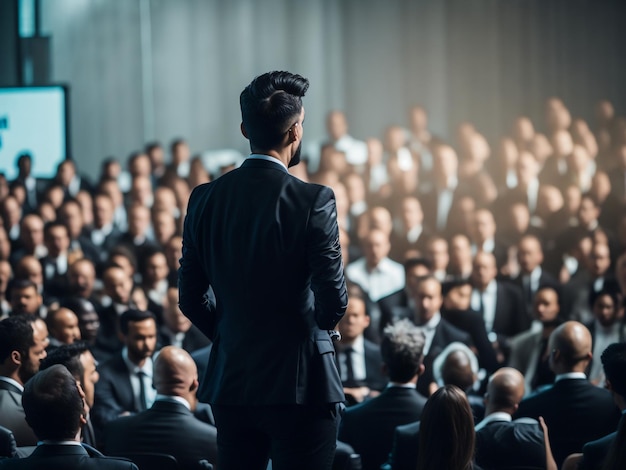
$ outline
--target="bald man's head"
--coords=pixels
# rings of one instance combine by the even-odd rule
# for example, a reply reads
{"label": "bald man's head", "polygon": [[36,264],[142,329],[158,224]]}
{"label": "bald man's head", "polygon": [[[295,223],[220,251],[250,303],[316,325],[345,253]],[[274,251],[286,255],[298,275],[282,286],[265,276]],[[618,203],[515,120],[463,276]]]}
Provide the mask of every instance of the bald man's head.
{"label": "bald man's head", "polygon": [[524,396],[524,377],[518,370],[508,367],[503,367],[495,372],[491,377],[487,388],[486,401],[487,408],[485,413],[492,413],[495,411],[501,411],[514,412],[517,408],[517,406]]}
{"label": "bald man's head", "polygon": [[456,350],[447,355],[442,368],[442,379],[446,385],[450,384],[455,385],[463,390],[467,390],[474,384],[475,379],[470,360],[466,353],[461,350]]}
{"label": "bald man's head", "polygon": [[162,348],[157,357],[154,364],[154,385],[158,394],[170,396],[178,396],[187,399],[193,408],[195,404],[195,395],[198,385],[198,377],[197,368],[195,363],[187,351],[174,346],[167,346]]}
{"label": "bald man's head", "polygon": [[568,321],[555,329],[552,333],[549,340],[549,345],[551,352],[550,364],[552,369],[556,374],[560,374],[570,372],[584,372],[592,356],[592,340],[590,332],[583,324],[573,321]]}

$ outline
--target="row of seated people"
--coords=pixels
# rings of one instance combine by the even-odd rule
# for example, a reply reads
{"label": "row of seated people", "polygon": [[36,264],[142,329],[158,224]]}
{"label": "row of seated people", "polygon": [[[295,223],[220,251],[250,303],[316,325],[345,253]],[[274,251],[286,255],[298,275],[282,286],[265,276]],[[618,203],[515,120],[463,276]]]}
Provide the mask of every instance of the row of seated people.
{"label": "row of seated people", "polygon": [[[417,393],[417,385],[424,376],[428,332],[406,319],[401,319],[385,327],[380,347],[383,368],[388,382],[382,393],[346,410],[340,426],[338,448],[343,453],[357,453],[363,469],[444,468],[556,468],[562,464],[567,468],[600,468],[605,457],[618,458],[618,452],[607,450],[622,444],[616,432],[622,411],[626,408],[626,343],[611,343],[601,355],[607,389],[597,387],[588,380],[586,373],[593,356],[591,334],[585,326],[575,321],[566,322],[554,329],[549,338],[550,367],[555,375],[555,384],[533,395],[525,396],[525,378],[516,368],[498,368],[489,379],[483,399],[475,392],[477,361],[472,350],[462,343],[450,343],[432,365],[437,386],[429,398]],[[91,446],[61,450],[69,441],[86,443],[91,435],[96,409],[98,374],[93,357],[84,344],[63,345],[47,355],[45,331],[34,316],[16,315],[0,322],[0,344],[11,353],[2,363],[0,386],[2,426],[9,429],[19,443],[27,431],[36,434],[41,443],[38,448],[24,447],[10,449],[12,461],[1,461],[0,468],[31,468],[26,465],[46,462],[37,459],[103,457]],[[148,389],[139,385],[133,399],[137,402],[153,400],[151,408],[117,415],[104,426],[101,441],[96,444],[105,454],[112,456],[131,456],[143,452],[158,452],[174,456],[181,468],[210,468],[210,462],[215,464],[216,430],[193,415],[198,406],[196,395],[199,385],[197,367],[190,355],[179,347],[167,346],[156,355],[152,376],[155,388],[150,399]],[[148,312],[130,311],[122,316],[130,335],[141,343],[155,337],[155,318]],[[46,383],[46,370],[54,370],[60,363],[65,366],[63,374],[72,378],[73,392],[81,398],[73,401],[68,389]],[[133,468],[126,461],[106,460],[114,468]],[[19,397],[24,406],[19,410],[9,399]],[[75,414],[64,411],[67,405],[78,406]],[[37,389],[42,401],[39,405],[32,395]],[[17,457],[31,459],[22,464],[14,463]],[[429,284],[433,278],[423,278],[420,283]],[[106,464],[93,468],[109,468]]]}

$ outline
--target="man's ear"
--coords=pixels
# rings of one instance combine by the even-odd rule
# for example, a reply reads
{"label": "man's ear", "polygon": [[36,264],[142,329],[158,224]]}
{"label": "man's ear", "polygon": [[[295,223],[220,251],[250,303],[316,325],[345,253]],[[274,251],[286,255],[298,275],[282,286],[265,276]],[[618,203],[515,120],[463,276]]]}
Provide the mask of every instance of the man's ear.
{"label": "man's ear", "polygon": [[10,359],[12,363],[19,366],[22,362],[21,354],[19,351],[15,350],[14,350],[12,351],[11,352]]}
{"label": "man's ear", "polygon": [[240,127],[241,132],[244,137],[249,140],[249,138],[246,130],[244,126],[243,122],[241,122]]}

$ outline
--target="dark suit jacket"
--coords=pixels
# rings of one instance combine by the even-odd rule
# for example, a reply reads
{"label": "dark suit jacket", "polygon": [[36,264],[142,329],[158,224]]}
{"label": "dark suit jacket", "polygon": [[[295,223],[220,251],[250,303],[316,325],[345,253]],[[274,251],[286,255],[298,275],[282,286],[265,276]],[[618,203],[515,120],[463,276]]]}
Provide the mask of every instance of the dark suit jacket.
{"label": "dark suit jacket", "polygon": [[[274,162],[248,158],[240,167],[207,184],[196,187],[189,200],[183,239],[183,255],[179,272],[180,308],[213,343],[205,381],[198,395],[201,401],[223,405],[273,405],[341,402],[345,398],[334,360],[334,349],[327,330],[333,329],[345,312],[347,297],[338,234],[335,200],[332,190],[323,186],[305,183],[289,174],[284,167]],[[214,293],[208,299],[205,294],[210,286]]]}
{"label": "dark suit jacket", "polygon": [[109,422],[118,418],[122,412],[127,412],[136,413],[140,411],[136,406],[128,368],[120,352],[98,367],[100,378],[95,387],[95,393],[94,406],[91,412],[92,423],[98,440],[102,440],[100,437],[105,425]]}
{"label": "dark suit jacket", "polygon": [[36,445],[37,439],[33,431],[25,420],[25,413],[21,402],[22,396],[22,392],[16,387],[13,384],[0,380],[0,425],[9,429],[13,432],[16,442],[18,446],[27,446]]}
{"label": "dark suit jacket", "polygon": [[392,446],[393,436],[394,431],[397,426],[415,421],[420,418],[426,399],[413,389],[398,387],[388,387],[379,396],[361,404],[346,409],[339,431],[339,439],[351,445],[361,456],[363,470],[378,470],[382,464],[386,461]]}
{"label": "dark suit jacket", "polygon": [[378,300],[377,302],[381,312],[380,326],[381,332],[387,324],[391,323],[399,318],[398,315],[401,314],[405,315],[410,313],[409,319],[413,317],[412,312],[406,312],[404,309],[408,306],[408,296],[405,288],[394,293],[388,295]]}
{"label": "dark suit jacket", "polygon": [[[614,432],[594,441],[589,442],[584,445],[582,450],[583,456],[578,468],[580,470],[600,470],[617,434],[617,431]],[[624,425],[624,415],[622,415],[619,425]]]}
{"label": "dark suit jacket", "polygon": [[532,423],[517,420],[512,422],[500,421],[492,421],[476,432],[476,447],[475,462],[484,470],[489,470],[517,466],[544,468],[546,463],[546,456],[543,432],[538,422]]}
{"label": "dark suit jacket", "polygon": [[529,417],[534,418],[543,417],[550,431],[550,441],[556,463],[560,466],[565,458],[570,454],[581,452],[582,448],[585,443],[602,437],[616,429],[620,416],[619,411],[614,403],[610,393],[606,390],[596,387],[586,380],[582,379],[565,379],[557,382],[546,390],[525,399],[521,402],[515,417]]}
{"label": "dark suit jacket", "polygon": [[480,314],[472,310],[449,310],[442,307],[441,311],[442,317],[452,325],[461,330],[469,334],[472,342],[476,349],[477,354],[480,366],[484,368],[489,373],[493,372],[498,368],[498,364],[495,352],[488,337],[484,322]]}
{"label": "dark suit jacket", "polygon": [[90,456],[84,447],[76,445],[51,445],[45,444],[37,447],[30,456],[24,458],[20,458],[0,460],[0,469],[15,470],[39,470],[43,469],[50,470],[138,470],[137,466],[129,460],[109,457],[94,457]]}
{"label": "dark suit jacket", "polygon": [[419,442],[420,421],[416,421],[396,427],[393,438],[392,448],[388,457],[386,469],[393,470],[415,470],[417,465]]}
{"label": "dark suit jacket", "polygon": [[[383,375],[381,367],[383,362],[380,350],[380,346],[364,338],[364,354],[366,373],[366,377],[361,383],[355,384],[343,383],[343,386],[347,387],[351,387],[364,385],[374,390],[380,390],[384,389],[388,382],[388,379]],[[341,375],[341,362],[337,360],[337,369]],[[337,359],[340,354],[338,348],[336,354]]]}
{"label": "dark suit jacket", "polygon": [[217,431],[215,427],[196,419],[191,411],[186,408],[183,404],[157,400],[151,408],[132,416],[123,417],[110,422],[106,426],[104,434],[103,447],[105,455],[118,456],[125,456],[133,453],[150,452],[157,452],[172,455],[177,459],[181,470],[196,468],[199,460],[206,459],[211,463],[215,464],[217,459]]}
{"label": "dark suit jacket", "polygon": [[[182,348],[190,353],[207,346],[211,344],[209,339],[193,324],[183,337]],[[171,338],[167,333],[165,327],[162,325],[159,329],[159,343],[162,348],[171,344]]]}

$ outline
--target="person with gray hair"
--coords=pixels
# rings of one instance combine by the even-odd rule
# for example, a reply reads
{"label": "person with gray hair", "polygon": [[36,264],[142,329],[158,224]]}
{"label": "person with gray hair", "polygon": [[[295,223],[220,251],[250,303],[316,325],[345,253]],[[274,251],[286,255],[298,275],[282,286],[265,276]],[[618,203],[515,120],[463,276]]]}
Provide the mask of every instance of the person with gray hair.
{"label": "person with gray hair", "polygon": [[416,392],[416,386],[419,376],[424,372],[423,353],[425,342],[424,332],[407,319],[402,319],[385,327],[381,344],[382,363],[383,370],[389,378],[389,383],[384,391],[377,397],[347,409],[344,415],[339,432],[339,440],[350,444],[357,453],[361,455],[363,470],[378,470],[385,461],[391,449],[393,434],[397,426],[418,420],[427,399]]}

